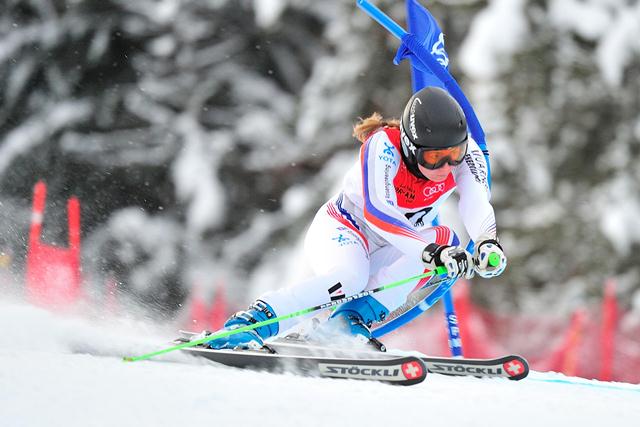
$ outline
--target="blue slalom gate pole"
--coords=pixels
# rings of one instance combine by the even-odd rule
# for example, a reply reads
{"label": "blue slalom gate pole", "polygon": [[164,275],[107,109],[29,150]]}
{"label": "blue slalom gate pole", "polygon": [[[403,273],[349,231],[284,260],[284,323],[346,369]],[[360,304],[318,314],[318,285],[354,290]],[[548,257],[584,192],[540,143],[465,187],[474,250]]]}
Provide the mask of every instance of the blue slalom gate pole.
{"label": "blue slalom gate pole", "polygon": [[[444,306],[444,311],[448,337],[448,343],[451,355],[454,357],[462,357],[463,355],[462,340],[460,334],[460,330],[458,320],[455,309],[451,288],[450,286],[447,291],[443,295],[442,299]],[[434,226],[440,225],[439,216],[436,216],[432,222],[433,227]],[[457,279],[452,282],[451,287],[457,281]]]}
{"label": "blue slalom gate pole", "polygon": [[[443,294],[442,299],[444,306],[445,323],[448,335],[448,343],[451,355],[454,357],[462,357],[463,353],[461,336],[451,288]],[[437,79],[431,71],[418,69],[412,59],[412,74],[411,72],[413,92],[415,93],[427,86],[435,84],[445,89],[445,85]],[[434,31],[440,32],[437,26],[432,26],[430,22],[422,19],[416,14],[414,9],[415,5],[411,0],[406,0],[407,25],[409,32],[415,33],[423,29],[429,28],[429,32]],[[439,215],[432,220],[432,226],[436,226],[440,224]],[[441,49],[447,60],[445,63],[448,63],[448,58],[444,49],[444,41]],[[400,35],[401,40],[403,35]]]}
{"label": "blue slalom gate pole", "polygon": [[[452,294],[450,288],[455,282],[454,280],[444,286],[447,290],[442,294],[448,338],[448,343],[452,356],[458,357],[463,355],[462,344],[460,336],[460,331],[455,310]],[[366,0],[360,0],[356,3],[361,8],[396,37],[401,40],[407,33],[405,30],[378,8]],[[434,81],[428,77],[434,74],[419,70],[412,66],[412,71],[413,89],[414,93],[422,89],[428,81]],[[421,24],[412,18],[410,4],[411,3],[407,2],[407,20],[410,32],[415,30],[412,26],[416,27]],[[438,216],[433,220],[432,225],[435,226],[439,224]],[[435,296],[440,294],[440,292],[436,292],[430,304],[436,303]],[[407,322],[411,316],[405,316]],[[416,313],[421,313],[421,310],[416,310]],[[384,329],[378,332],[382,333]]]}
{"label": "blue slalom gate pole", "polygon": [[443,301],[448,334],[448,342],[452,357],[462,357],[463,355],[462,343],[458,321],[453,301],[452,293],[449,289],[443,296]]}
{"label": "blue slalom gate pole", "polygon": [[387,15],[374,5],[366,0],[357,0],[357,6],[363,10],[370,16],[396,37],[400,40],[407,33],[401,26],[394,21]]}
{"label": "blue slalom gate pole", "polygon": [[451,280],[441,282],[426,298],[414,307],[396,318],[373,330],[371,335],[375,338],[379,338],[391,332],[408,323],[426,311],[438,302],[454,283],[457,280],[453,279]]}

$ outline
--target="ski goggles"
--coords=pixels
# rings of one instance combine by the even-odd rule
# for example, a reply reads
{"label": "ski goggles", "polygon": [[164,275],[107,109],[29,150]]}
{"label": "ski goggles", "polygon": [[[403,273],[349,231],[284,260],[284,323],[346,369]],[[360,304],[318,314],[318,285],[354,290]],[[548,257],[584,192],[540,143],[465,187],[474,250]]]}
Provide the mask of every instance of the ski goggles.
{"label": "ski goggles", "polygon": [[449,165],[454,166],[461,164],[467,152],[468,144],[466,140],[456,146],[440,149],[420,148],[416,150],[416,158],[418,163],[425,168],[432,170],[438,169],[448,163]]}

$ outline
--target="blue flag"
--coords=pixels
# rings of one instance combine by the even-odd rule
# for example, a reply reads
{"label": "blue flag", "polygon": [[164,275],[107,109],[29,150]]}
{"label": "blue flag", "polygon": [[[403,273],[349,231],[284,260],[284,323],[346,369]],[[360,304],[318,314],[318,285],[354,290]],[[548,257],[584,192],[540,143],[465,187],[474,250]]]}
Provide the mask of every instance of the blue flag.
{"label": "blue flag", "polygon": [[401,44],[394,59],[396,65],[406,58],[410,59],[412,66],[413,88],[415,92],[427,86],[437,86],[446,90],[458,101],[466,116],[470,132],[473,137],[485,154],[488,164],[488,152],[485,140],[484,132],[471,105],[455,80],[448,71],[449,59],[444,46],[444,36],[437,22],[430,12],[416,0],[406,0],[408,18],[409,32],[401,37]]}
{"label": "blue flag", "polygon": [[[445,49],[444,36],[437,22],[430,12],[415,0],[406,0],[407,12],[407,20],[409,33],[413,34],[424,47],[436,60],[441,65],[448,71],[449,60],[448,55]],[[447,90],[445,84],[424,64],[403,43],[400,47],[394,61],[396,65],[406,58],[409,57],[412,65],[412,73],[413,91],[416,92],[421,89],[428,86],[436,86],[441,88]]]}

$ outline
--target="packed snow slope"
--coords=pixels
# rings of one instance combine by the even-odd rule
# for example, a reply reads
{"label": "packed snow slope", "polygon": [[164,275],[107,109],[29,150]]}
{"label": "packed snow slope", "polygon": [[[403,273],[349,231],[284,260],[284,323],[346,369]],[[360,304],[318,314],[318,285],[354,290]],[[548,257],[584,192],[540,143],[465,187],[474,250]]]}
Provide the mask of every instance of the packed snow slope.
{"label": "packed snow slope", "polygon": [[0,425],[7,427],[20,426],[231,426],[407,426],[420,424],[426,426],[597,426],[608,425],[636,427],[640,425],[640,385],[596,382],[549,373],[533,372],[528,379],[517,382],[499,379],[456,378],[430,374],[422,384],[408,387],[392,386],[379,383],[311,378],[246,371],[219,366],[207,361],[176,353],[155,360],[127,363],[121,360],[122,355],[137,355],[162,348],[176,333],[141,321],[72,315],[60,316],[17,302],[0,301]]}

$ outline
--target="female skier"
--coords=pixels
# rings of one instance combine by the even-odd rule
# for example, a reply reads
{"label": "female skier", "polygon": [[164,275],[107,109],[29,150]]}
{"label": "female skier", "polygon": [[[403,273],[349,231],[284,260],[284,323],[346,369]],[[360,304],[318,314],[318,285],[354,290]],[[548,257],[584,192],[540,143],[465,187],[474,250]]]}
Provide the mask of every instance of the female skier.
{"label": "female skier", "polygon": [[[468,136],[466,120],[459,104],[445,91],[436,87],[426,87],[412,96],[405,107],[401,120],[385,121],[377,113],[355,125],[354,136],[362,142],[359,161],[347,172],[341,192],[320,207],[305,237],[305,253],[316,276],[293,286],[264,294],[246,310],[234,314],[224,325],[225,330],[238,328],[361,292],[442,266],[447,268],[449,278],[471,278],[475,273],[484,278],[497,276],[505,270],[507,260],[497,239],[494,211],[489,201],[490,195],[485,157],[475,141]],[[338,329],[371,340],[370,325],[383,320],[392,311],[404,303],[408,295],[418,283],[410,283],[340,305],[328,320],[328,324],[338,325]],[[258,348],[263,346],[264,340],[288,329],[296,323],[295,318],[207,342],[211,348]],[[439,209],[456,188],[459,194],[459,211],[467,232],[476,244],[473,255],[462,249],[457,235],[446,226],[430,226]],[[498,266],[490,266],[488,260],[490,253],[498,253],[500,260]]]}

